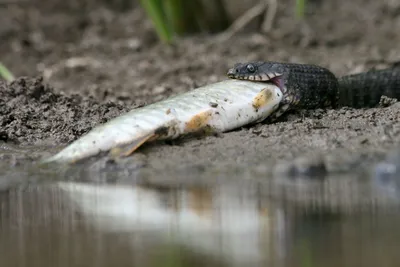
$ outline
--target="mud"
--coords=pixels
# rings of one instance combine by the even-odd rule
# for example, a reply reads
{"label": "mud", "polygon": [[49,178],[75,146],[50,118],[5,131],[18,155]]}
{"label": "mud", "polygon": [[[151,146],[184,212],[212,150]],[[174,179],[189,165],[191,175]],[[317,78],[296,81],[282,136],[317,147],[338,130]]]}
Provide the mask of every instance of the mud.
{"label": "mud", "polygon": [[0,135],[0,140],[20,144],[43,145],[47,143],[52,145],[63,144],[70,142],[74,140],[89,130],[98,123],[102,123],[126,110],[123,106],[111,102],[100,104],[91,98],[83,98],[79,95],[66,96],[60,93],[55,93],[53,89],[43,83],[41,78],[32,79],[26,78],[19,78],[8,86],[4,83],[0,83],[0,104],[2,107],[0,111],[0,124],[2,128]]}
{"label": "mud", "polygon": [[[150,23],[136,3],[123,12],[104,4],[86,0],[83,6],[74,1],[31,1],[26,3],[0,6],[0,38],[8,41],[0,43],[1,61],[19,78],[11,84],[0,83],[0,141],[3,147],[41,145],[64,146],[88,131],[93,127],[135,107],[151,103],[200,86],[226,79],[226,71],[233,63],[251,60],[270,60],[317,64],[329,68],[338,76],[393,65],[400,60],[399,40],[400,6],[396,1],[369,1],[365,0],[347,1],[310,1],[306,21],[295,21],[292,1],[280,1],[274,26],[268,34],[257,33],[251,25],[228,40],[220,41],[215,34],[183,37],[173,46],[166,46],[159,43]],[[370,109],[351,109],[303,111],[286,115],[280,121],[248,127],[222,135],[144,146],[136,155],[144,165],[160,170],[186,166],[204,166],[218,168],[234,165],[245,166],[258,166],[296,161],[298,166],[315,166],[313,159],[321,160],[327,171],[345,171],[381,158],[386,152],[400,143],[400,103],[389,104]]]}

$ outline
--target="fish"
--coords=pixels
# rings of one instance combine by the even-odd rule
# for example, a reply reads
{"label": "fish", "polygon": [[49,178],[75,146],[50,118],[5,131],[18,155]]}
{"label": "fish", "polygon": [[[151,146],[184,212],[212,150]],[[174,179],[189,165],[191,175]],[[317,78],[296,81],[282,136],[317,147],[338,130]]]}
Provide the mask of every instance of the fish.
{"label": "fish", "polygon": [[142,107],[136,108],[103,124],[96,126],[86,134],[76,140],[54,155],[41,161],[45,163],[73,163],[97,155],[102,152],[108,152],[115,156],[129,156],[144,144],[157,140],[171,140],[195,133],[208,132],[223,133],[251,124],[263,121],[278,108],[283,98],[283,93],[277,85],[270,83],[229,79],[196,88],[194,89]]}

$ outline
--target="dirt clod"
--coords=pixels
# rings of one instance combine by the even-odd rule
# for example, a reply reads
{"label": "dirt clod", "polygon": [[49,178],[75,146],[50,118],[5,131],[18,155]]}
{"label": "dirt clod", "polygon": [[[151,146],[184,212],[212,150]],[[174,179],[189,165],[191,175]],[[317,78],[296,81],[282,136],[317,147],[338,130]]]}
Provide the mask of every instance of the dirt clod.
{"label": "dirt clod", "polygon": [[123,106],[112,103],[106,103],[100,104],[90,98],[84,98],[78,95],[68,96],[60,93],[56,93],[51,87],[43,83],[42,78],[19,78],[9,85],[4,82],[0,82],[0,124],[1,126],[0,139],[7,142],[13,142],[21,144],[33,144],[50,142],[56,144],[70,142],[74,140],[91,129],[94,126],[118,115],[122,112],[127,110]]}

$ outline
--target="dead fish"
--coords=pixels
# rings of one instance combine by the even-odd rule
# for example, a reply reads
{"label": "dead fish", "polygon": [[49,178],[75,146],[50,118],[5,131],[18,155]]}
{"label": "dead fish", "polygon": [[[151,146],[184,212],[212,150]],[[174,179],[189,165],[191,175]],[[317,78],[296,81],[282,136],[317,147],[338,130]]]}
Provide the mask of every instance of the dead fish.
{"label": "dead fish", "polygon": [[58,153],[44,160],[45,163],[54,162],[72,163],[98,154],[105,151],[118,151],[119,156],[128,156],[143,144],[155,140],[174,139],[184,135],[201,131],[206,129],[217,132],[225,132],[253,123],[263,121],[278,108],[283,96],[280,88],[271,83],[254,82],[237,80],[225,80],[220,82],[204,86],[150,105],[134,109],[101,125],[94,128],[88,133],[72,143]]}

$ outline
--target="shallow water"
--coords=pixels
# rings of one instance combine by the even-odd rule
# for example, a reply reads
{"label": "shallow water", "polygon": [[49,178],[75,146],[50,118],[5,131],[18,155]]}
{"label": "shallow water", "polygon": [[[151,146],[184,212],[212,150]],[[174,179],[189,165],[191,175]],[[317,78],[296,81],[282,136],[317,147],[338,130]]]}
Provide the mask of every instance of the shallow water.
{"label": "shallow water", "polygon": [[[232,266],[398,266],[400,259],[397,247],[400,243],[400,230],[399,201],[395,177],[387,177],[382,181],[365,172],[307,177],[272,176],[267,167],[233,166],[210,167],[195,165],[167,169],[145,166],[136,158],[116,162],[106,159],[95,160],[70,168],[24,164],[19,159],[13,168],[6,161],[1,164],[0,179],[2,186],[0,194],[0,239],[2,266]],[[11,155],[40,153],[36,150],[17,151],[8,149]]]}
{"label": "shallow water", "polygon": [[2,266],[203,266],[398,266],[400,259],[398,252],[400,216],[395,212],[357,212],[343,213],[326,209],[306,209],[296,206],[271,201],[264,197],[255,186],[239,186],[234,185],[184,188],[117,185],[104,185],[69,182],[58,182],[12,189],[1,192],[1,221],[0,225]]}

